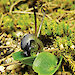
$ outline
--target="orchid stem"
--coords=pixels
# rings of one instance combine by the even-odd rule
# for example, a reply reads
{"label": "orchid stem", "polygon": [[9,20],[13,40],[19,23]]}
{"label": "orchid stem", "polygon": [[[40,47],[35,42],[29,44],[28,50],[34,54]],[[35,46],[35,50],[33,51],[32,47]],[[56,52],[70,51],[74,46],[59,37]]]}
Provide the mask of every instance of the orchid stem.
{"label": "orchid stem", "polygon": [[43,17],[40,25],[39,30],[37,34],[37,36],[38,38],[41,30],[41,28],[44,20],[45,14],[46,13],[43,13]]}
{"label": "orchid stem", "polygon": [[35,6],[33,6],[34,10],[34,14],[35,24],[35,36],[37,36],[37,24],[36,15],[36,11]]}

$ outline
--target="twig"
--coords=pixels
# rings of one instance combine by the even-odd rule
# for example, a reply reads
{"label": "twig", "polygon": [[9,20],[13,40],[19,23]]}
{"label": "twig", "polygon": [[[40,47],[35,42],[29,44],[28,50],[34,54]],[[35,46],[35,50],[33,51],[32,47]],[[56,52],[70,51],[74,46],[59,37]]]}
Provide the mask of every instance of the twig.
{"label": "twig", "polygon": [[1,27],[3,17],[4,17],[3,13],[2,16],[0,20],[0,25]]}
{"label": "twig", "polygon": [[[17,5],[20,1],[23,1],[23,0],[20,0],[16,2],[13,5],[11,5],[11,7],[10,7],[10,13],[12,13],[12,11],[15,5]],[[33,10],[33,8],[27,9],[27,10],[25,10],[27,12],[27,11],[30,11]],[[36,9],[37,7],[35,7]],[[25,0],[24,1],[25,1]]]}
{"label": "twig", "polygon": [[14,52],[11,54],[2,59],[0,59],[0,63],[1,62],[12,56],[12,54],[16,52]]}
{"label": "twig", "polygon": [[13,4],[10,8],[10,14],[12,11],[14,6],[20,2],[20,1],[24,1],[23,0],[19,0]]}
{"label": "twig", "polygon": [[7,15],[8,13],[4,14],[2,14],[2,16],[0,20],[0,27],[2,24],[3,17]]}
{"label": "twig", "polygon": [[2,34],[4,33],[0,33],[0,37]]}
{"label": "twig", "polygon": [[48,52],[58,51],[58,48],[54,49],[46,49],[43,51]]}
{"label": "twig", "polygon": [[5,66],[15,64],[23,64],[18,61],[16,61],[12,63],[2,64],[1,65],[1,66]]}
{"label": "twig", "polygon": [[53,19],[48,15],[46,13],[46,17],[47,17],[51,20]]}
{"label": "twig", "polygon": [[[20,13],[27,14],[25,13],[30,14],[35,14],[33,12],[29,12],[23,11],[12,11],[12,13],[17,14],[22,14]],[[51,20],[53,19],[48,15],[46,13],[46,17],[47,17]],[[41,13],[36,13],[36,15],[40,15],[43,16],[43,14]]]}
{"label": "twig", "polygon": [[58,19],[58,21],[62,18],[65,14],[62,14]]}
{"label": "twig", "polygon": [[62,69],[64,73],[65,72],[64,65],[62,65]]}
{"label": "twig", "polygon": [[[24,11],[27,12],[35,9],[31,8]],[[37,7],[34,8],[37,9]]]}
{"label": "twig", "polygon": [[12,48],[12,46],[0,46],[0,49],[7,48]]}
{"label": "twig", "polygon": [[0,41],[3,37],[4,36],[8,36],[4,33],[0,36]]}
{"label": "twig", "polygon": [[54,20],[59,24],[59,20],[58,19]]}
{"label": "twig", "polygon": [[70,13],[75,14],[75,10],[71,11],[68,11],[62,10],[66,13]]}

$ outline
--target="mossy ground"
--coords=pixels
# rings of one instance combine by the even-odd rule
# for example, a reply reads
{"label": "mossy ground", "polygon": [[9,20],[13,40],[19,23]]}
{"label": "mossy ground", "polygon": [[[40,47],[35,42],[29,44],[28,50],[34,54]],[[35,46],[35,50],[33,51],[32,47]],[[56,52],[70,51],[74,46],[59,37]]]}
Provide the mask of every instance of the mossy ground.
{"label": "mossy ground", "polygon": [[[50,52],[58,57],[62,55],[63,57],[63,61],[60,68],[59,69],[55,74],[56,75],[72,74],[74,75],[75,73],[75,1],[73,0],[37,0],[37,2],[35,6],[37,11],[37,30],[38,32],[39,28],[43,15],[43,13],[41,11],[42,8],[45,12],[45,16],[44,21],[42,26],[41,31],[39,38],[43,43],[45,48],[44,49],[45,51],[49,51]],[[12,55],[14,52],[21,51],[21,47],[20,44],[21,40],[25,34],[29,33],[34,34],[35,32],[35,26],[33,8],[32,9],[33,4],[32,3],[36,0],[29,0],[28,2],[23,0],[24,1],[12,0],[0,0],[0,67],[1,65],[3,67],[3,71],[0,72],[2,75],[7,73],[8,75],[13,74],[18,75],[34,75],[36,74],[32,69],[30,66],[26,66],[18,62],[16,62],[19,66],[16,67],[16,69],[8,70],[7,67],[15,64],[15,62],[12,57]]]}

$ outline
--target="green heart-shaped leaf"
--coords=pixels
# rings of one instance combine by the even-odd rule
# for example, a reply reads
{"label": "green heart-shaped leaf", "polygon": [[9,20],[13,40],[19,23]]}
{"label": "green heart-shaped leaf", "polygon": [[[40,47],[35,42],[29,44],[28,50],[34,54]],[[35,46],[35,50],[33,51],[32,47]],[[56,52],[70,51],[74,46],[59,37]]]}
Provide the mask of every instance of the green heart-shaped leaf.
{"label": "green heart-shaped leaf", "polygon": [[58,61],[57,57],[56,56],[51,54],[52,53],[46,52],[41,52],[36,58],[33,63],[33,67],[34,71],[38,73],[38,75],[50,75],[54,74],[59,67],[58,66],[60,66],[60,64],[57,66]]}

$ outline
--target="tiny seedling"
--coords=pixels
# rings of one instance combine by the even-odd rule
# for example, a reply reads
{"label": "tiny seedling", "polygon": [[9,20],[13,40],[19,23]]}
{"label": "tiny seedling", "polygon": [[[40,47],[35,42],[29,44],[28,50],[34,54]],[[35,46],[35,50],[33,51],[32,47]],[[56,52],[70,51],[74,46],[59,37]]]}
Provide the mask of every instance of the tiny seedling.
{"label": "tiny seedling", "polygon": [[12,55],[15,61],[16,60],[17,60],[23,63],[24,64],[28,65],[33,67],[33,70],[37,73],[39,74],[37,75],[52,75],[58,70],[60,65],[61,65],[62,59],[62,57],[60,57],[60,61],[58,63],[58,60],[56,56],[48,52],[42,52],[40,53],[36,56],[25,57],[23,53],[24,52],[17,52]]}

